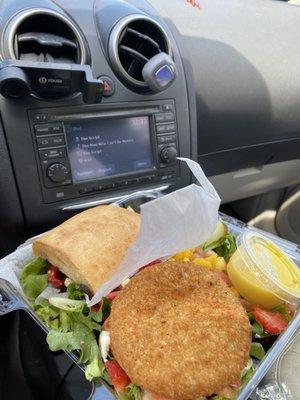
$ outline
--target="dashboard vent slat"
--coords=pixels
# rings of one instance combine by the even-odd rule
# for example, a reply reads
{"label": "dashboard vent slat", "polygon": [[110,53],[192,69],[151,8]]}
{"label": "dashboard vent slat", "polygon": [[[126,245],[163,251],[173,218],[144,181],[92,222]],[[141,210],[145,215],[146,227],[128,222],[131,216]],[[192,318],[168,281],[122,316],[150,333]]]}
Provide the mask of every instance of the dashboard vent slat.
{"label": "dashboard vent slat", "polygon": [[71,47],[77,49],[77,46],[78,47],[76,43],[64,37],[53,34],[41,32],[28,32],[22,34],[17,37],[17,40],[18,44],[19,44],[32,41],[38,43],[43,46],[47,46],[60,47],[66,46]]}
{"label": "dashboard vent slat", "polygon": [[112,65],[121,79],[133,89],[142,90],[148,90],[148,84],[143,80],[142,72],[144,65],[153,57],[159,53],[164,52],[170,55],[172,53],[169,40],[165,31],[155,20],[147,16],[141,15],[131,15],[122,19],[116,24],[111,33],[109,43],[109,54]]}
{"label": "dashboard vent slat", "polygon": [[156,48],[158,52],[162,52],[161,51],[159,44],[149,36],[141,33],[136,30],[131,28],[127,28],[126,32],[134,35],[141,39],[142,39],[148,42]]}
{"label": "dashboard vent slat", "polygon": [[12,58],[23,60],[44,62],[65,63],[72,64],[76,63],[85,64],[87,56],[85,43],[83,37],[73,22],[61,14],[49,9],[33,9],[24,11],[18,16],[16,16],[16,20],[9,34],[9,41],[11,44],[10,50]]}
{"label": "dashboard vent slat", "polygon": [[148,58],[143,55],[143,54],[132,48],[122,45],[120,45],[119,50],[122,52],[126,53],[131,57],[142,63],[146,63],[148,60]]}

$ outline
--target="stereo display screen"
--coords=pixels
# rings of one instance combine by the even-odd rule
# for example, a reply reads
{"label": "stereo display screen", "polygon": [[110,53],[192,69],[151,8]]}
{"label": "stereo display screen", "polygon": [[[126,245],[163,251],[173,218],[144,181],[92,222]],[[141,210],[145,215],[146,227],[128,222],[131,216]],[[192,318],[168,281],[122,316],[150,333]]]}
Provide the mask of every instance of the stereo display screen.
{"label": "stereo display screen", "polygon": [[126,174],[145,170],[154,169],[154,164],[151,145],[149,117],[144,116],[140,117],[135,117],[115,119],[104,119],[88,122],[79,122],[65,123],[68,151],[72,171],[73,181],[78,182],[122,174]]}

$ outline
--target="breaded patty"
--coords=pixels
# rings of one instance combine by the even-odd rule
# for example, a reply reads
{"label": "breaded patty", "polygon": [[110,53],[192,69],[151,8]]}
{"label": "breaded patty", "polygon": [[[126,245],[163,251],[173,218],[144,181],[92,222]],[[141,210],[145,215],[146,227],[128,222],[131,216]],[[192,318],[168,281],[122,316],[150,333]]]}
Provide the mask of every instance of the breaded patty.
{"label": "breaded patty", "polygon": [[239,382],[241,373],[248,360],[251,340],[250,324],[246,313],[238,300],[217,273],[191,263],[179,262],[165,262],[144,270],[135,276],[114,300],[110,317],[111,348],[116,359],[134,383],[149,391],[162,396],[178,400],[194,400],[199,397],[211,395],[234,383]]}

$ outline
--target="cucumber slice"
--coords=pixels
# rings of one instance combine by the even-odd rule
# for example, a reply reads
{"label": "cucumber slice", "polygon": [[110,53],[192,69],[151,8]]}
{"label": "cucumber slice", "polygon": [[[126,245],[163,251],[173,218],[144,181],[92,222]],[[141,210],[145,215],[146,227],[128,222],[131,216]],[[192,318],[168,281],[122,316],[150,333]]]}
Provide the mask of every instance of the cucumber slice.
{"label": "cucumber slice", "polygon": [[48,298],[48,300],[50,304],[58,308],[66,311],[75,312],[81,312],[86,303],[85,300],[75,300],[60,296],[53,296]]}
{"label": "cucumber slice", "polygon": [[223,221],[219,220],[216,228],[213,234],[212,235],[203,245],[204,248],[209,248],[212,243],[217,241],[228,233],[228,229],[226,225]]}

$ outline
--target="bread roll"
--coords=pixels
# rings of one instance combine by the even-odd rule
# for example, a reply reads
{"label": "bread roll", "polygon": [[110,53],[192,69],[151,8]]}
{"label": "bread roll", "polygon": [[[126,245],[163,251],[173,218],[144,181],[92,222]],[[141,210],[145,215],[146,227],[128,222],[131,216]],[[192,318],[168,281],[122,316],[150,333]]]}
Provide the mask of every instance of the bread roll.
{"label": "bread roll", "polygon": [[33,246],[33,250],[34,254],[48,260],[52,264],[57,267],[72,280],[81,284],[87,285],[94,294],[99,286],[107,281],[118,267],[122,261],[129,246],[135,241],[139,231],[140,223],[140,215],[132,211],[114,206],[99,206],[82,212],[71,218],[34,241]]}

